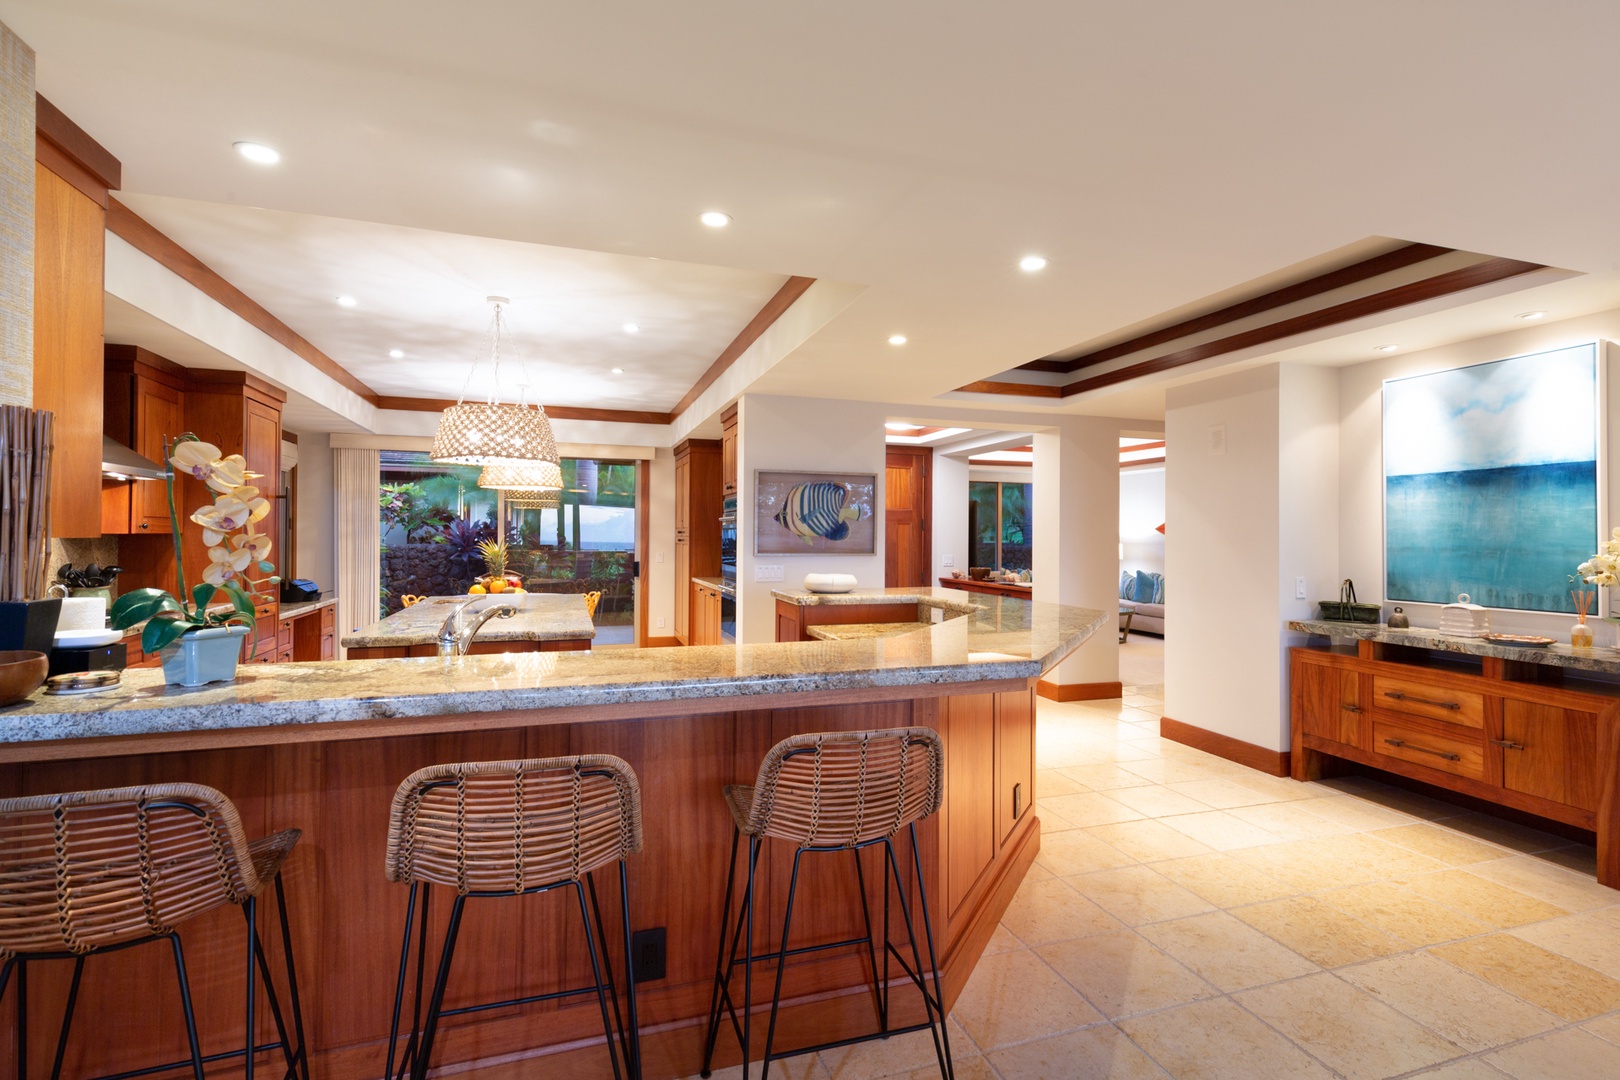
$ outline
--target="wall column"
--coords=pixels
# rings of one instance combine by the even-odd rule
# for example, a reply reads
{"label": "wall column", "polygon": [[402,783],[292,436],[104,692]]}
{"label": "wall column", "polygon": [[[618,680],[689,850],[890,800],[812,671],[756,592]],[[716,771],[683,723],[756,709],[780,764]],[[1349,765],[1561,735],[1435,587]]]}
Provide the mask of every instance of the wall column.
{"label": "wall column", "polygon": [[[1074,417],[1034,436],[1033,496],[1034,500],[1034,599],[1041,602],[1100,609],[1111,613],[1117,611],[1119,488],[1119,421],[1111,418]],[[1041,694],[1059,701],[1119,697],[1121,692],[1115,619],[1110,617],[1101,629],[1041,681]]]}
{"label": "wall column", "polygon": [[35,59],[33,50],[4,25],[0,23],[0,404],[29,406],[33,405],[34,233],[35,201]]}

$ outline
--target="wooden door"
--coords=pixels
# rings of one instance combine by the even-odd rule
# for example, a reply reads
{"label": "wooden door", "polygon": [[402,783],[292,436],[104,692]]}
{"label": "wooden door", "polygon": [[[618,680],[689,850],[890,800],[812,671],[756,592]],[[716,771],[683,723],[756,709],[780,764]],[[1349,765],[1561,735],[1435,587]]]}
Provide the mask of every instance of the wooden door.
{"label": "wooden door", "polygon": [[737,405],[733,404],[722,415],[722,490],[724,495],[733,496],[737,494],[738,448],[738,432]]}
{"label": "wooden door", "polygon": [[1321,664],[1305,663],[1299,665],[1302,709],[1301,720],[1305,733],[1348,745],[1367,748],[1362,732],[1363,711],[1359,701],[1359,677],[1356,673]]}
{"label": "wooden door", "polygon": [[1602,767],[1598,757],[1598,714],[1510,699],[1503,701],[1502,777],[1506,788],[1588,810],[1597,810],[1603,780]]}
{"label": "wooden door", "polygon": [[931,486],[931,448],[891,447],[886,456],[885,527],[886,586],[891,587],[920,587],[928,584],[932,561],[930,524]]}
{"label": "wooden door", "polygon": [[688,537],[690,528],[691,500],[690,480],[691,472],[689,456],[683,455],[677,458],[675,468],[675,487],[676,491],[675,514],[675,533],[678,540]]}
{"label": "wooden door", "polygon": [[691,641],[690,625],[691,585],[690,544],[683,538],[677,537],[674,547],[675,601],[674,635],[683,646]]}
{"label": "wooden door", "polygon": [[1034,795],[1034,690],[997,694],[998,784],[998,805],[996,810],[999,842],[1004,843],[1028,811]]}
{"label": "wooden door", "polygon": [[[159,465],[166,465],[165,443],[184,431],[183,403],[180,391],[157,381],[136,376],[134,380],[134,437],[131,448]],[[138,532],[172,533],[166,484],[155,481],[135,482],[132,528]]]}

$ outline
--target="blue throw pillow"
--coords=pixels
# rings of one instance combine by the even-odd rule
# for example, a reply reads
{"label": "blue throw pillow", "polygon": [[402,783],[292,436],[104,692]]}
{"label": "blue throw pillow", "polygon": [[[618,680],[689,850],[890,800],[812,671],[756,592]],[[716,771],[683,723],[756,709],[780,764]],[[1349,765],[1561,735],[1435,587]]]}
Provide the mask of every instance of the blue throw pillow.
{"label": "blue throw pillow", "polygon": [[1164,605],[1164,576],[1161,574],[1154,574],[1155,588],[1152,602],[1160,605]]}
{"label": "blue throw pillow", "polygon": [[1135,574],[1134,595],[1139,602],[1148,603],[1158,602],[1155,599],[1154,575],[1147,572],[1140,571]]}
{"label": "blue throw pillow", "polygon": [[1134,592],[1136,584],[1136,579],[1134,573],[1122,571],[1119,590],[1119,598],[1125,600],[1132,600],[1134,597]]}

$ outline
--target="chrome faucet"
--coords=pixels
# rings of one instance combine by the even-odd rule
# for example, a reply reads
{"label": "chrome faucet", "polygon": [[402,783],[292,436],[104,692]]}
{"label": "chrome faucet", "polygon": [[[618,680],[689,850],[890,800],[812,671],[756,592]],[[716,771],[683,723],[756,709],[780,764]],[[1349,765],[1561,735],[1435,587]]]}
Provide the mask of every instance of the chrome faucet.
{"label": "chrome faucet", "polygon": [[438,655],[442,657],[454,657],[463,655],[480,628],[491,618],[509,618],[517,613],[516,606],[508,602],[478,609],[467,624],[459,625],[462,615],[474,601],[469,601],[454,610],[447,618],[438,634]]}

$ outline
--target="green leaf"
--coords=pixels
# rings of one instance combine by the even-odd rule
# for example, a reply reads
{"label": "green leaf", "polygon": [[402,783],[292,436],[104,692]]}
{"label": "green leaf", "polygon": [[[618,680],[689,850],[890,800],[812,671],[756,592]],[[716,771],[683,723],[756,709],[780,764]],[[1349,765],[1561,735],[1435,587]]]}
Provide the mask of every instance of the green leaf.
{"label": "green leaf", "polygon": [[124,629],[151,618],[161,612],[172,612],[183,615],[183,609],[177,600],[167,592],[152,588],[143,588],[121,595],[114,603],[111,610],[112,628]]}
{"label": "green leaf", "polygon": [[218,590],[216,586],[206,583],[199,583],[193,587],[192,594],[196,612],[199,616],[204,612]]}
{"label": "green leaf", "polygon": [[246,592],[236,585],[228,584],[222,590],[229,595],[232,602],[234,613],[241,617],[242,621],[251,629],[256,627],[257,613],[252,599]]}
{"label": "green leaf", "polygon": [[163,648],[199,625],[188,618],[153,618],[146,626],[142,634],[142,650],[149,654],[160,652]]}

